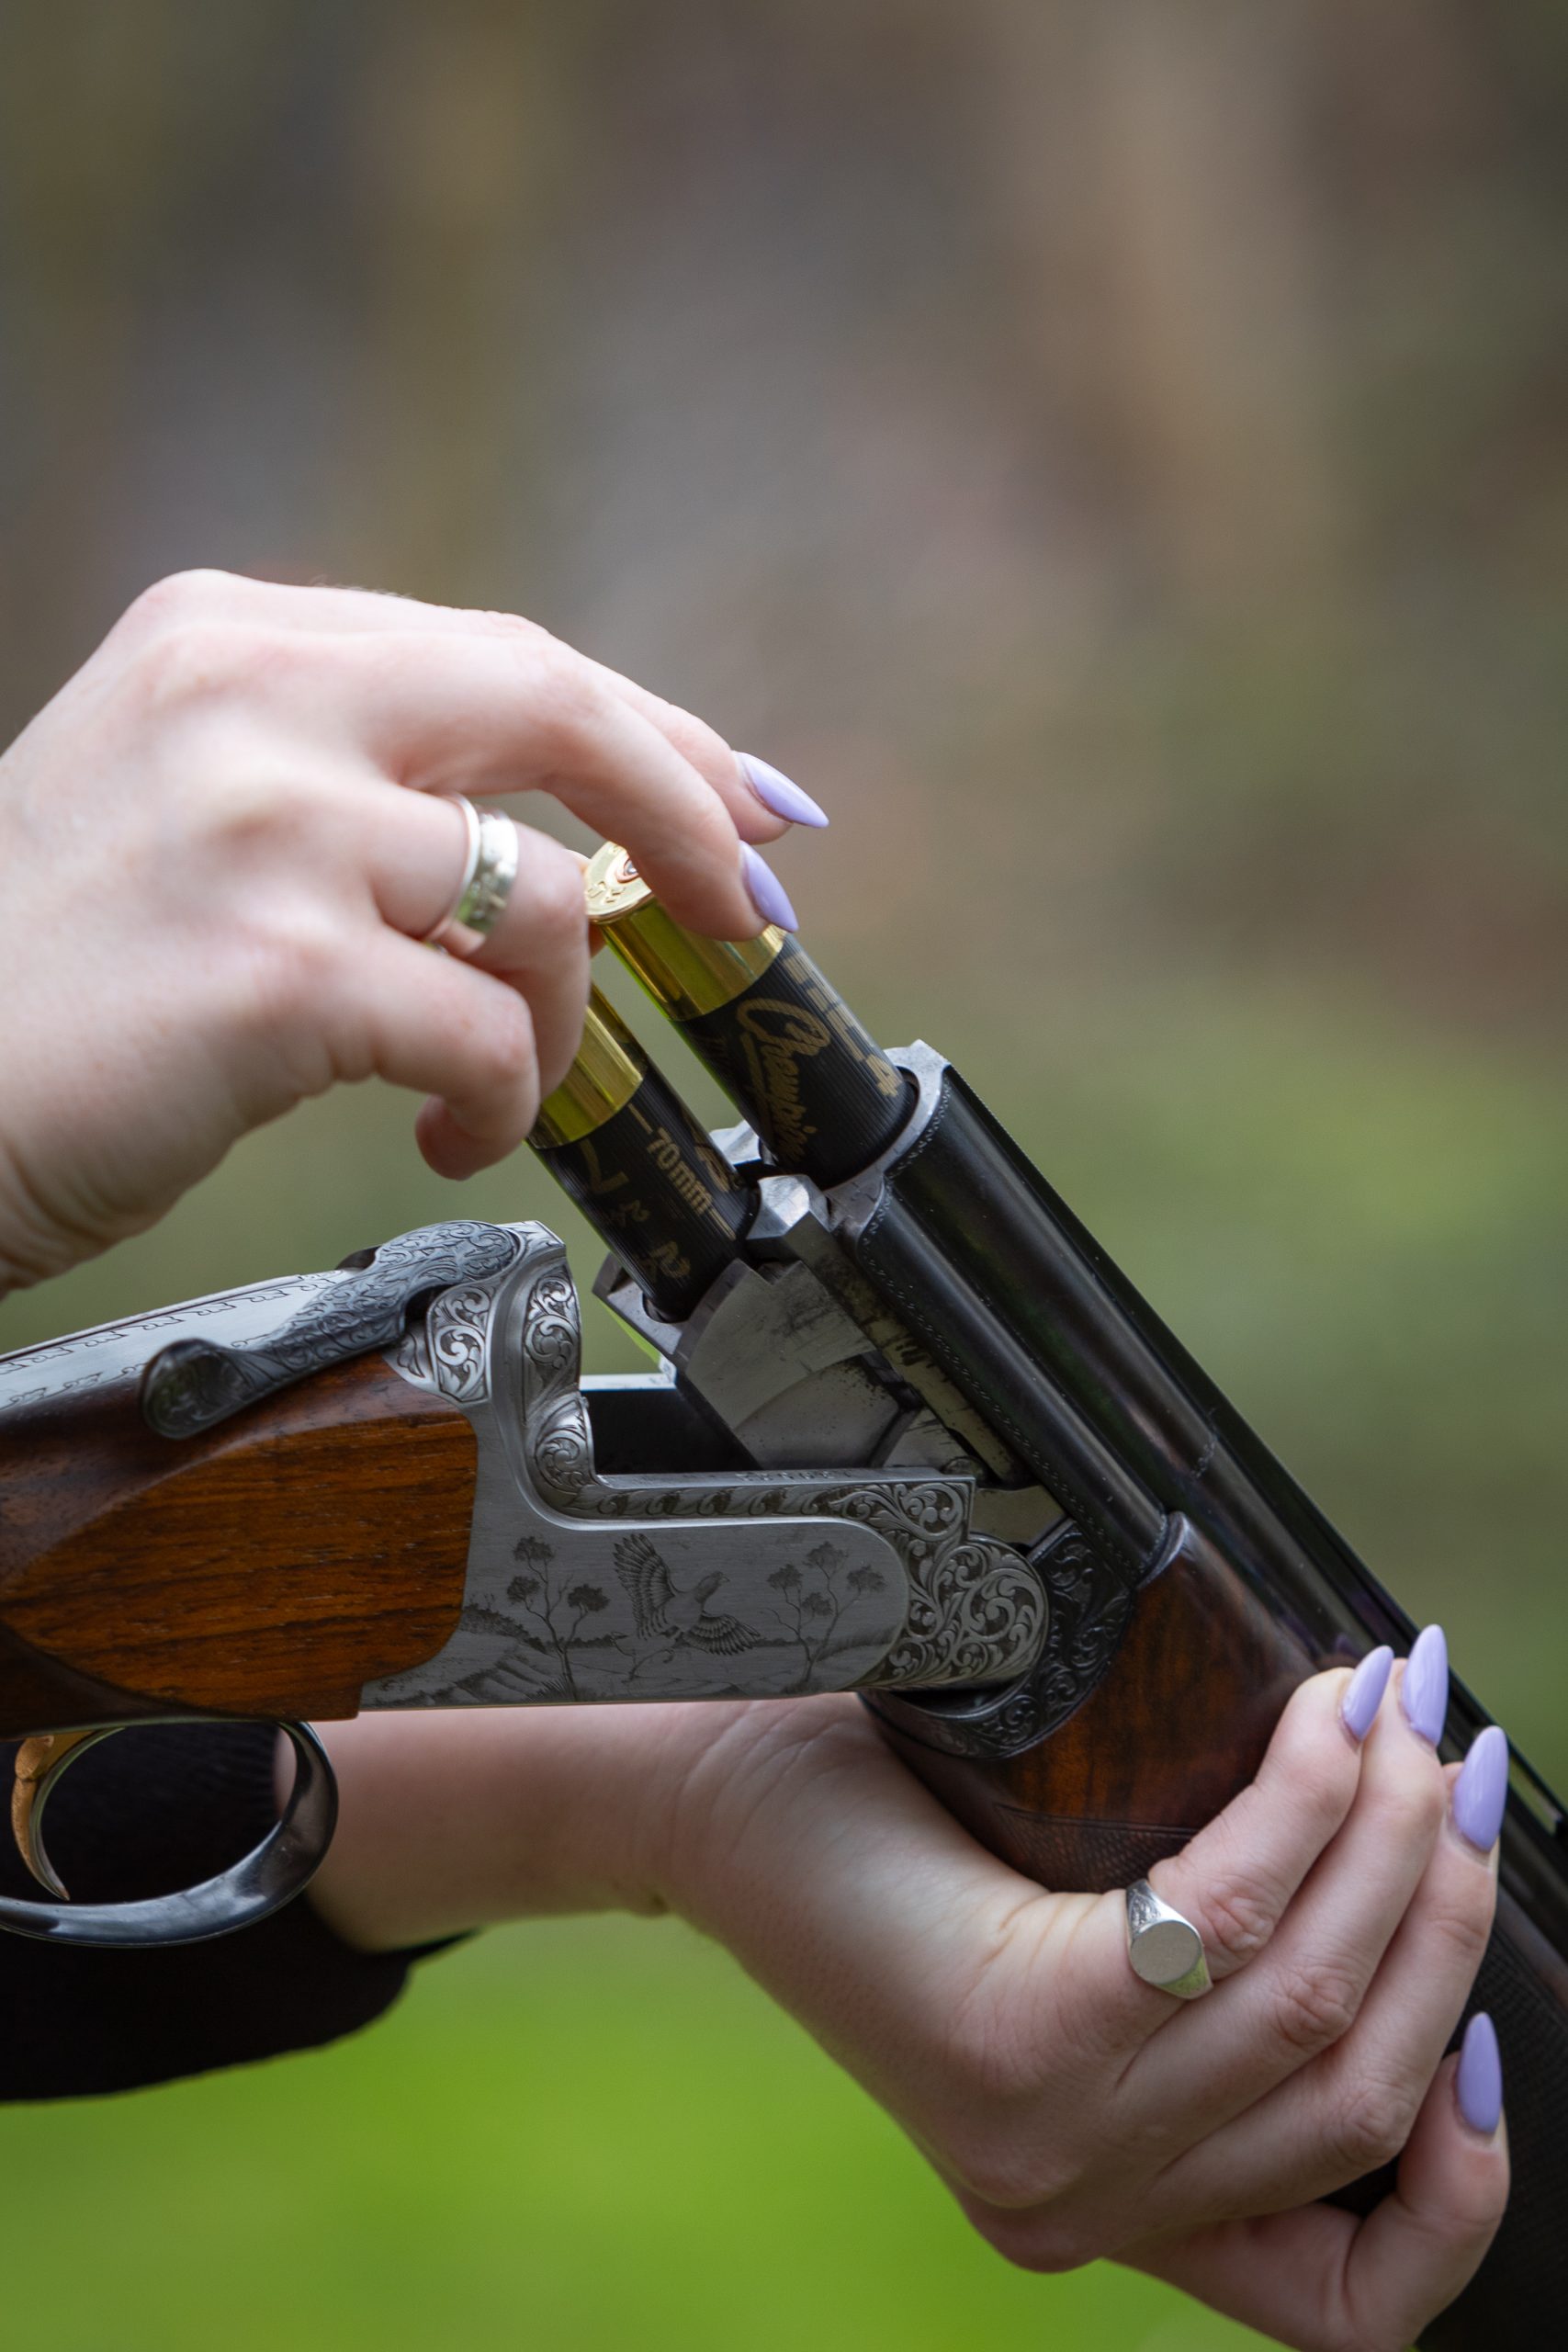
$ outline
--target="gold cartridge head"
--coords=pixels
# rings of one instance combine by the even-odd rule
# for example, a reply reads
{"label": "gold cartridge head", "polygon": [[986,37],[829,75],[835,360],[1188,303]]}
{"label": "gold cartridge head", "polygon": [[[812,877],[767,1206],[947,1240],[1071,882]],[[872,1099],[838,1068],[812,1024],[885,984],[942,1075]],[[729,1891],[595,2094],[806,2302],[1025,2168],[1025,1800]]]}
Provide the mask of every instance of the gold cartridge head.
{"label": "gold cartridge head", "polygon": [[786,933],[772,925],[757,939],[735,944],[713,940],[684,931],[666,913],[624,849],[607,842],[594,855],[584,876],[588,916],[661,1009],[679,1022],[716,1011],[733,1001],[771,967],[784,944]]}
{"label": "gold cartridge head", "polygon": [[685,932],[667,915],[623,848],[606,844],[591,862],[584,880],[588,915],[737,1104],[775,1162],[829,1187],[866,1168],[890,1144],[908,1115],[910,1083],[882,1051],[793,935],[772,926],[754,942],[719,943]]}
{"label": "gold cartridge head", "polygon": [[578,1053],[566,1077],[543,1102],[528,1141],[540,1149],[576,1142],[606,1124],[636,1093],[648,1068],[639,1047],[608,1001],[595,989],[592,992]]}
{"label": "gold cartridge head", "polygon": [[581,1045],[566,1080],[547,1098],[528,1139],[544,1165],[637,1282],[661,1317],[680,1321],[736,1260],[758,1204],[754,1189],[730,1164],[646,1056],[606,1000],[594,990],[587,1012]]}

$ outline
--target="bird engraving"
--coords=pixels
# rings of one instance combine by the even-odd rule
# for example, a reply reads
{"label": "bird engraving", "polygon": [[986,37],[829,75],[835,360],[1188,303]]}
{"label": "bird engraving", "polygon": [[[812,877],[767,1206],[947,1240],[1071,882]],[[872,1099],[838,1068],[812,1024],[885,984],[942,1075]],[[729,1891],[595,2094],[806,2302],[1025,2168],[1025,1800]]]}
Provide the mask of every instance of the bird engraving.
{"label": "bird engraving", "polygon": [[734,1656],[752,1646],[755,1638],[750,1629],[732,1614],[710,1611],[706,1605],[725,1579],[716,1570],[684,1590],[675,1589],[667,1563],[645,1535],[632,1534],[616,1543],[613,1555],[616,1571],[630,1598],[637,1637],[663,1642],[673,1647],[689,1644],[713,1655]]}

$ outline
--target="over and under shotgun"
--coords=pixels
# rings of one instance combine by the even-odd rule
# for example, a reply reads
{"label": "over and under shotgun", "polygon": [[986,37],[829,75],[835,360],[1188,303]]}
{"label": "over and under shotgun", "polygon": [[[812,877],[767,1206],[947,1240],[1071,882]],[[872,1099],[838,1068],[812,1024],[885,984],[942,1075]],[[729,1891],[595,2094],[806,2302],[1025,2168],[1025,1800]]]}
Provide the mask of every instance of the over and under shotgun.
{"label": "over and under shotgun", "polygon": [[[196,1301],[0,1358],[0,1734],[21,1737],[12,1817],[35,1873],[54,1888],[40,1830],[50,1784],[87,1737],[139,1720],[199,1715],[277,1718],[300,1760],[292,1804],[266,1845],[205,1886],[136,1905],[0,1903],[0,1924],[62,1941],[168,1942],[239,1927],[299,1891],[332,1834],[332,1775],[304,1721],[382,1709],[862,1692],[899,1755],[990,1849],[1047,1886],[1121,1886],[1178,1849],[1253,1776],[1289,1691],[1312,1672],[1413,1635],[1410,1623],[938,1052],[883,1052],[788,934],[728,945],[680,931],[615,847],[588,874],[592,917],[750,1123],[710,1137],[597,996],[574,1069],[543,1109],[533,1145],[612,1249],[596,1288],[661,1363],[642,1377],[581,1378],[578,1302],[560,1242],[544,1226],[450,1223],[402,1237],[339,1267]],[[1542,2312],[1568,2306],[1568,1860],[1557,1801],[1517,1758],[1501,1847],[1498,1924],[1475,1991],[1507,2048],[1510,2129],[1520,2188],[1479,2278],[1423,2339],[1429,2347],[1533,2346]],[[1461,1755],[1489,1717],[1455,1685],[1442,1753]]]}

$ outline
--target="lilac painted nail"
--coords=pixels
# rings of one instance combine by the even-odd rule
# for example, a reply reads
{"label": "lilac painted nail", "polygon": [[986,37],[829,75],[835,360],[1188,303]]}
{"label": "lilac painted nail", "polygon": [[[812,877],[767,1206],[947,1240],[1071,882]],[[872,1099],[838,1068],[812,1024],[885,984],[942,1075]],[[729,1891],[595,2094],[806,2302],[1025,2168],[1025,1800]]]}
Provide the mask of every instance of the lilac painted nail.
{"label": "lilac painted nail", "polygon": [[1358,1665],[1341,1703],[1341,1718],[1347,1729],[1358,1743],[1364,1740],[1377,1713],[1388,1682],[1393,1657],[1393,1649],[1384,1645],[1366,1655]]}
{"label": "lilac painted nail", "polygon": [[1419,1634],[1410,1652],[1402,1683],[1401,1702],[1407,1721],[1418,1736],[1436,1747],[1442,1735],[1447,1713],[1449,1673],[1446,1641],[1441,1626],[1428,1625]]}
{"label": "lilac painted nail", "polygon": [[1489,1852],[1500,1832],[1507,1792],[1508,1773],[1508,1743],[1500,1726],[1489,1725],[1474,1740],[1453,1787],[1451,1804],[1454,1824],[1463,1837],[1483,1853]]}
{"label": "lilac painted nail", "polygon": [[1463,2036],[1455,2083],[1457,2101],[1463,2119],[1472,2131],[1488,2137],[1495,2132],[1501,2116],[1503,2095],[1501,2060],[1496,2032],[1491,2018],[1483,2012],[1472,2016]]}
{"label": "lilac painted nail", "polygon": [[783,886],[752,845],[742,843],[741,848],[742,877],[754,904],[766,922],[792,933],[798,928],[797,918]]}
{"label": "lilac painted nail", "polygon": [[751,753],[742,752],[736,754],[739,765],[758,799],[772,813],[790,822],[825,829],[830,821],[827,814],[810,796],[769,763]]}

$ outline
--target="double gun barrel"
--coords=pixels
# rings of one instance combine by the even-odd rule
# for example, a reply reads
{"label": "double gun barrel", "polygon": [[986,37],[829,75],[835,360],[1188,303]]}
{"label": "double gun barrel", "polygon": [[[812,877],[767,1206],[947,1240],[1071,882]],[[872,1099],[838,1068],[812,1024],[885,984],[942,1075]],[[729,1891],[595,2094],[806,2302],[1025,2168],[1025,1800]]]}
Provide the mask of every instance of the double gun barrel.
{"label": "double gun barrel", "polygon": [[[827,1188],[870,1167],[897,1137],[911,1108],[911,1088],[793,937],[772,925],[755,941],[735,944],[699,937],[674,924],[621,849],[607,844],[591,864],[586,882],[590,915],[622,960],[742,1111],[772,1160]],[[683,1318],[736,1256],[757,1206],[756,1189],[721,1153],[648,1058],[607,1000],[594,990],[579,1054],[565,1080],[545,1102],[531,1141],[557,1178],[669,1320]]]}

